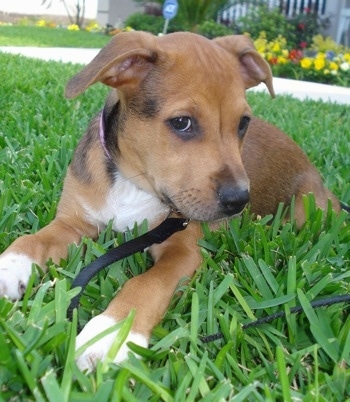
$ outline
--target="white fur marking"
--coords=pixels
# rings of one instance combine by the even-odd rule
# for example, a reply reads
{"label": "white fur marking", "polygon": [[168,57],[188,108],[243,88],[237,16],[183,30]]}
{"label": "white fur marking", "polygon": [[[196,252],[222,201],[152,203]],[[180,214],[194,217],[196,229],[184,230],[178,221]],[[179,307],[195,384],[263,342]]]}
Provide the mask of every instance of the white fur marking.
{"label": "white fur marking", "polygon": [[85,205],[85,210],[87,214],[87,218],[94,224],[104,227],[113,219],[113,229],[117,231],[122,232],[128,228],[132,228],[135,223],[141,224],[146,218],[150,224],[155,220],[166,216],[169,212],[169,208],[155,196],[139,188],[129,180],[125,179],[120,173],[117,173],[115,181],[106,198],[105,205],[97,211],[93,209],[89,206]]}
{"label": "white fur marking", "polygon": [[[118,333],[118,329],[102,338],[86,349],[77,359],[77,364],[81,371],[87,370],[89,372],[94,370],[98,361],[102,361],[106,359],[108,353]],[[117,322],[116,320],[106,315],[102,314],[91,319],[86,325],[76,339],[76,350],[78,349],[90,340],[105,330],[114,326]],[[148,346],[147,339],[141,334],[131,331],[113,361],[114,363],[118,364],[127,359],[130,350],[126,344],[130,341],[144,347]]]}
{"label": "white fur marking", "polygon": [[33,261],[29,257],[24,254],[19,254],[11,252],[0,256],[0,297],[5,296],[13,300],[20,299],[27,284],[31,274]]}

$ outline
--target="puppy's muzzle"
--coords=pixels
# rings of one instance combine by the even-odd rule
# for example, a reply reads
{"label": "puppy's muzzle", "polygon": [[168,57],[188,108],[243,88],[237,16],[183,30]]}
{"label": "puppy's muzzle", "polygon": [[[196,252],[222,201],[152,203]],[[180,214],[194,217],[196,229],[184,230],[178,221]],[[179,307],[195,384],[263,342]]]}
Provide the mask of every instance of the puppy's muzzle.
{"label": "puppy's muzzle", "polygon": [[220,207],[222,213],[228,216],[233,216],[241,213],[245,207],[248,203],[250,198],[249,194],[249,190],[247,187],[243,187],[226,183],[220,185],[217,189],[217,194]]}

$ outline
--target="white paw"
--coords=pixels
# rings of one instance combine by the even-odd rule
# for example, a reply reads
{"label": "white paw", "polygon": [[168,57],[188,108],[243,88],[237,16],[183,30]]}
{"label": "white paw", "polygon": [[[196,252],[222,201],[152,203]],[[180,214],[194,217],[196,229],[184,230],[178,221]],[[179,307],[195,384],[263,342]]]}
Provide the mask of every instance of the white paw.
{"label": "white paw", "polygon": [[[119,330],[115,330],[94,343],[85,350],[76,360],[78,366],[82,371],[86,370],[90,372],[94,370],[98,361],[104,361],[107,357],[109,351],[118,334]],[[76,350],[77,350],[93,338],[109,328],[113,327],[117,324],[116,320],[106,315],[102,314],[91,319],[86,325],[76,339]],[[128,358],[128,353],[130,350],[126,344],[130,341],[143,347],[148,347],[148,342],[146,337],[141,334],[131,331],[130,332],[119,350],[117,354],[112,361],[117,364],[120,363]]]}
{"label": "white paw", "polygon": [[32,271],[32,266],[33,262],[29,257],[24,254],[8,253],[0,256],[0,297],[7,297],[13,300],[20,299],[23,295]]}

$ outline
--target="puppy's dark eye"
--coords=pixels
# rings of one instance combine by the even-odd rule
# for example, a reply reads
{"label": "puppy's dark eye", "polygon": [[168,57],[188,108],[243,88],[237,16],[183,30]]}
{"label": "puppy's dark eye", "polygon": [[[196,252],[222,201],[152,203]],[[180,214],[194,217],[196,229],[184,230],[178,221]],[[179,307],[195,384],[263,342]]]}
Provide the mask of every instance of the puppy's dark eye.
{"label": "puppy's dark eye", "polygon": [[244,135],[245,135],[249,125],[250,120],[251,120],[249,116],[243,116],[240,121],[238,129],[238,135],[240,139],[243,139]]}
{"label": "puppy's dark eye", "polygon": [[182,117],[178,117],[171,119],[168,121],[171,128],[177,132],[184,133],[191,133],[192,131],[192,121],[190,117],[184,116],[180,116]]}

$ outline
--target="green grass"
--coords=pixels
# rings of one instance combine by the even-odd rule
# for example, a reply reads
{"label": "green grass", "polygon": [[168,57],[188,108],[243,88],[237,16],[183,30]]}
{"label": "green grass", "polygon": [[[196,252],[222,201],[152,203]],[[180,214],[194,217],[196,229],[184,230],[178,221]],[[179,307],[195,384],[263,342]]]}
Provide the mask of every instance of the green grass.
{"label": "green grass", "polygon": [[45,27],[25,26],[18,25],[8,26],[0,26],[0,46],[22,46],[45,47],[71,47],[94,48],[102,48],[110,39],[110,37],[101,33],[93,33],[82,30],[80,31],[70,31],[66,29]]}
{"label": "green grass", "polygon": [[[149,256],[141,253],[114,264],[89,284],[81,300],[81,306],[72,324],[66,321],[66,310],[75,291],[69,288],[76,272],[115,243],[123,241],[123,236],[107,228],[96,242],[85,238],[83,245],[70,247],[69,258],[57,267],[52,265],[47,273],[32,277],[23,300],[16,303],[0,299],[0,400],[7,401],[260,401],[350,401],[350,323],[347,306],[339,305],[313,310],[308,305],[316,298],[349,293],[350,237],[349,222],[346,213],[336,216],[330,211],[324,214],[314,208],[311,200],[306,202],[309,219],[299,232],[291,222],[282,225],[280,216],[253,221],[248,212],[214,233],[205,228],[205,238],[201,241],[203,265],[188,285],[180,284],[181,293],[174,297],[171,307],[153,333],[150,350],[136,348],[145,358],[141,361],[132,358],[121,367],[99,365],[95,374],[81,374],[73,361],[77,319],[83,324],[93,315],[98,314],[128,278],[147,269],[150,263]],[[75,100],[70,102],[63,97],[64,83],[78,70],[78,66],[32,60],[0,53],[0,70],[2,81],[0,88],[0,251],[19,235],[35,231],[53,219],[62,187],[62,180],[74,149],[91,116],[101,109],[107,90],[98,84]],[[350,203],[350,141],[348,106],[326,104],[310,101],[302,102],[283,96],[271,101],[266,95],[250,93],[248,97],[254,112],[284,129],[299,142],[319,169],[328,185],[343,201]],[[242,330],[242,324],[281,310],[288,316],[256,328]],[[218,332],[223,332],[224,338],[204,345],[199,337]],[[290,316],[289,308],[302,303],[305,313]]]}

